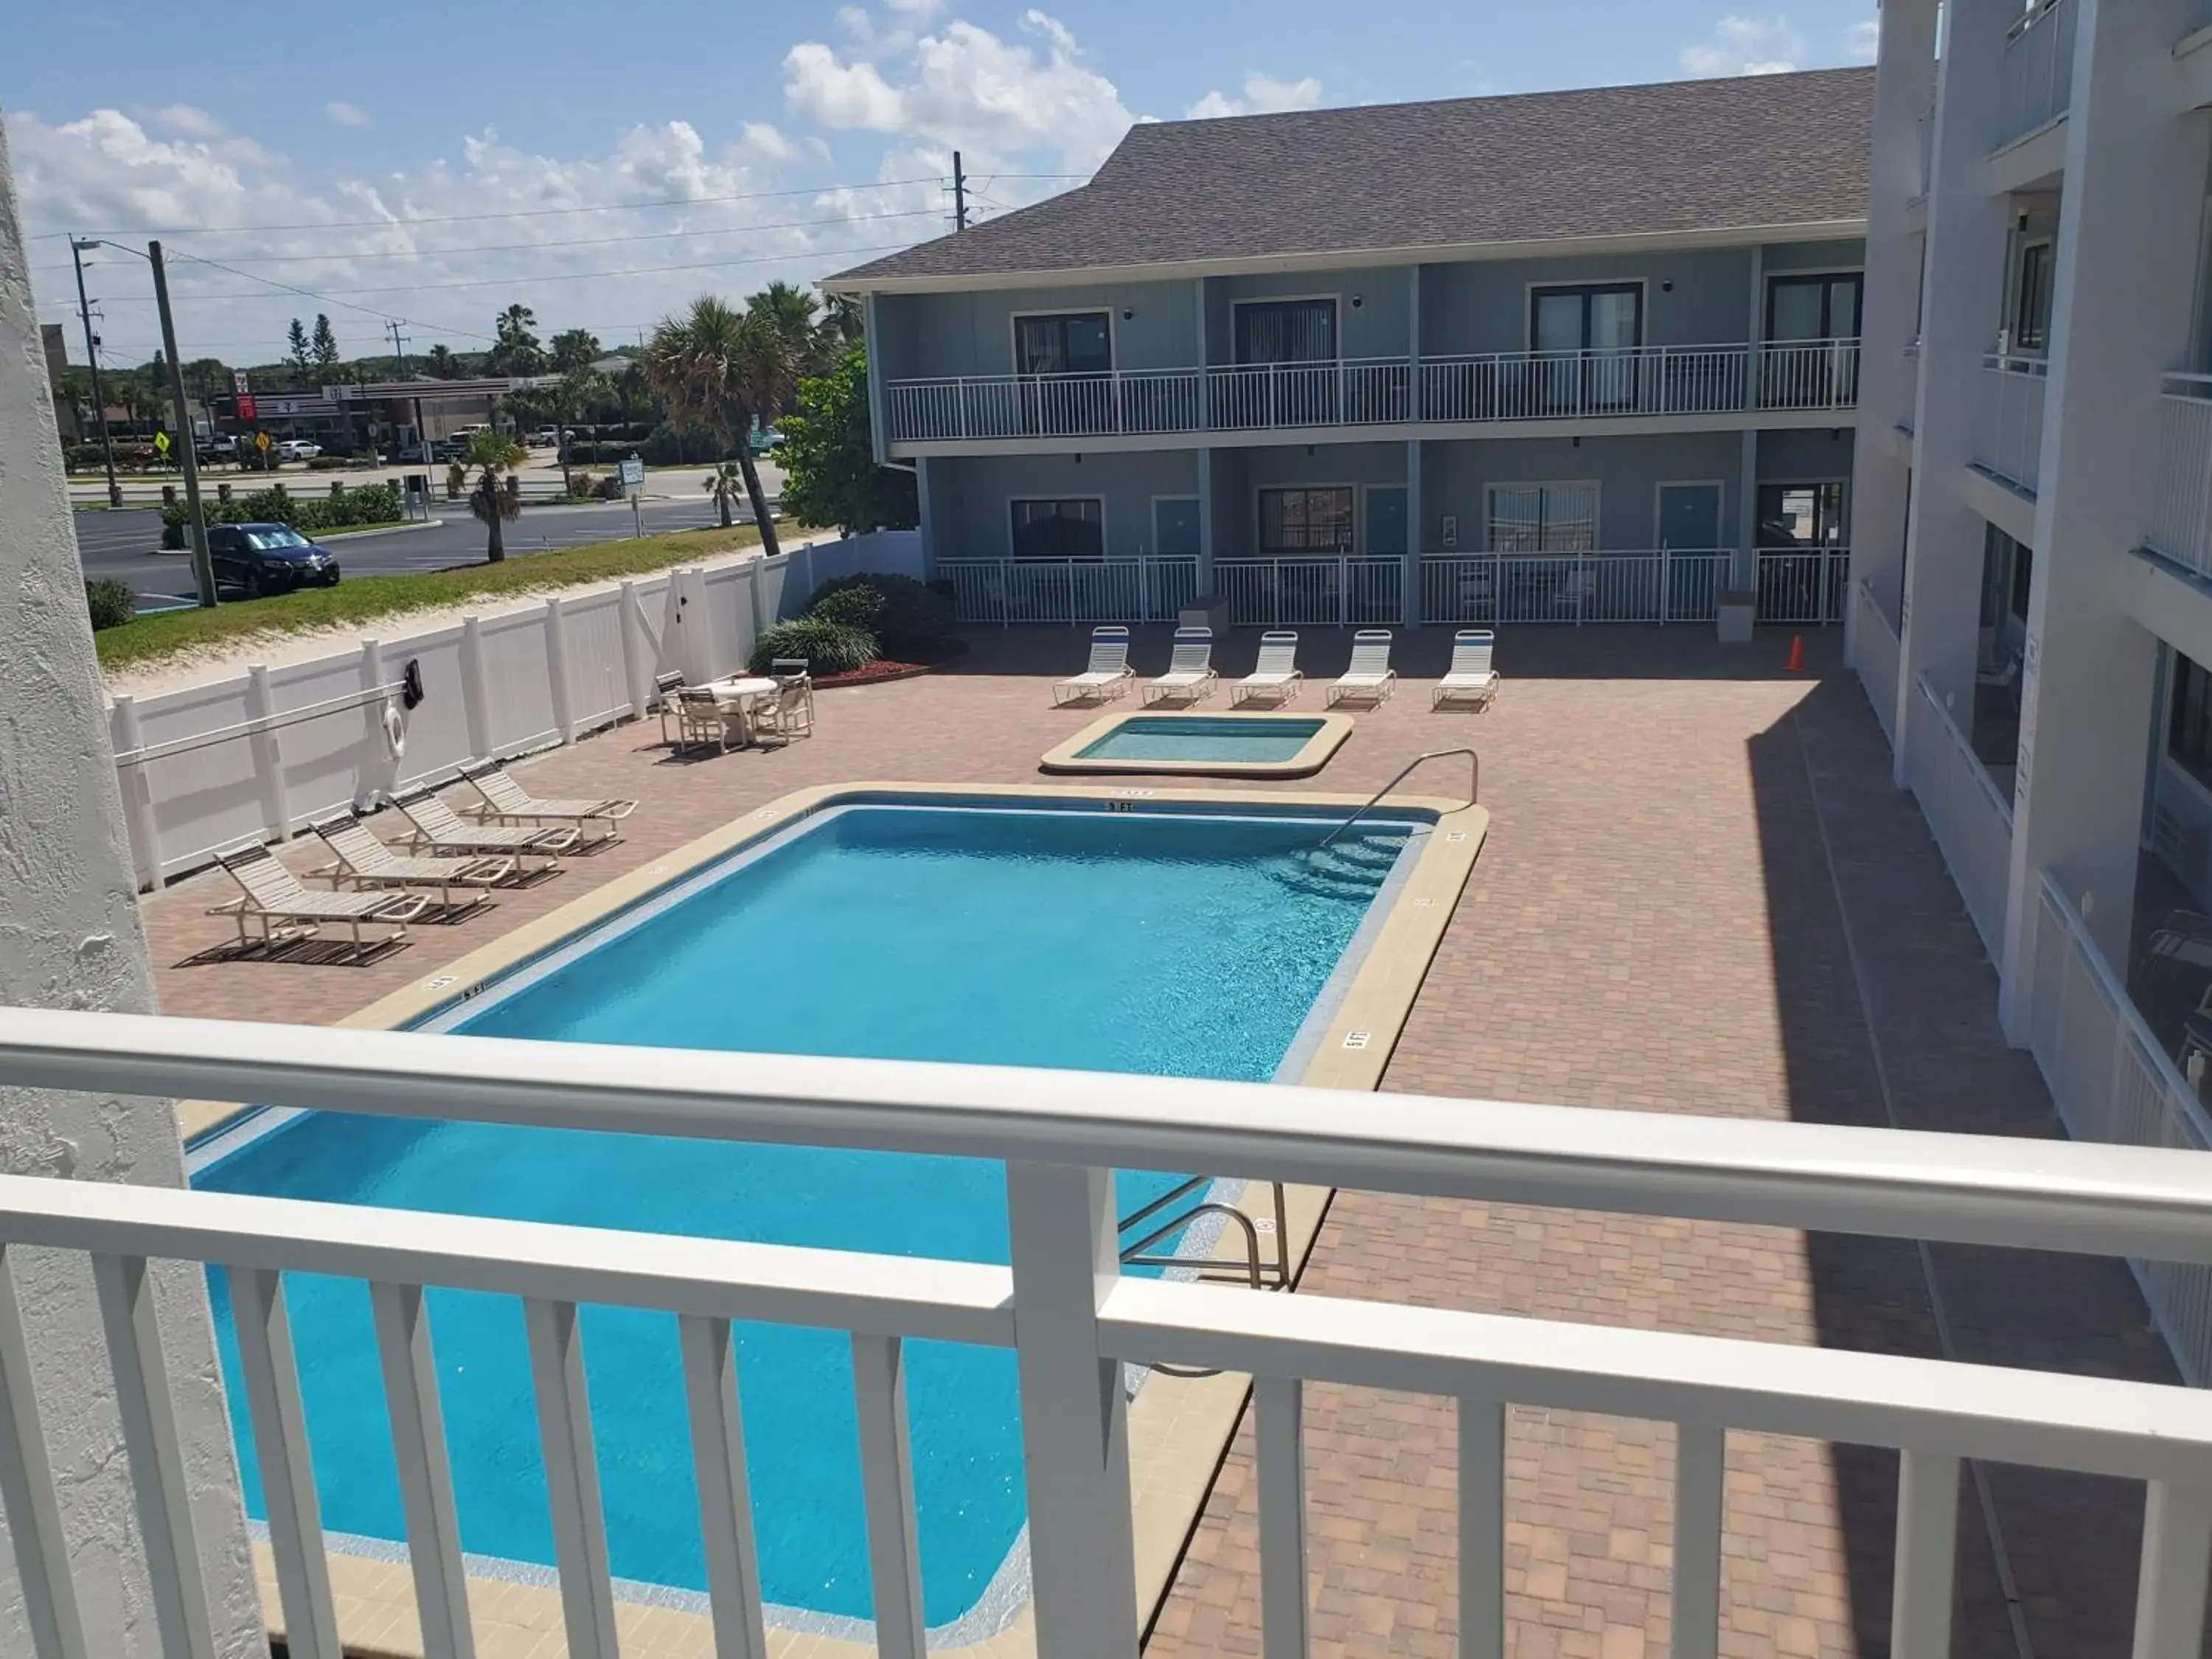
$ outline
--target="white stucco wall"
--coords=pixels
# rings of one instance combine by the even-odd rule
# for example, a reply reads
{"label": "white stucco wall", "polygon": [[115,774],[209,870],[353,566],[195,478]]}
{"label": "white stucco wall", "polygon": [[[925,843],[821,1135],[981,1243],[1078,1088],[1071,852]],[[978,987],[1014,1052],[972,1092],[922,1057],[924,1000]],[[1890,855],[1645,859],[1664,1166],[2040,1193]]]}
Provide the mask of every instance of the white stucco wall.
{"label": "white stucco wall", "polygon": [[[136,907],[123,820],[3,131],[0,134],[0,1003],[147,1012],[154,1006],[147,948]],[[83,1258],[30,1253],[14,1261],[91,1654],[151,1659],[159,1652],[98,1311]],[[198,1268],[167,1263],[157,1270],[157,1300],[172,1372],[219,1654],[265,1653],[203,1276]],[[0,1088],[0,1169],[13,1173],[172,1185],[183,1182],[181,1148],[168,1102]],[[0,1655],[29,1654],[13,1550],[0,1551]]]}

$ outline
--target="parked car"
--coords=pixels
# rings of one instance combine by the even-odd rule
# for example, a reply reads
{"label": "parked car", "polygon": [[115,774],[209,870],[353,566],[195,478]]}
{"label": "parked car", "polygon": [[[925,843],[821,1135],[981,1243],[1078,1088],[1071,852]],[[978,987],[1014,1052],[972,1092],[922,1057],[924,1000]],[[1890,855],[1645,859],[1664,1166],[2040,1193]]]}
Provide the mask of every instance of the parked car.
{"label": "parked car", "polygon": [[321,447],[312,441],[304,439],[286,439],[275,445],[272,452],[279,461],[307,461],[323,453]]}
{"label": "parked car", "polygon": [[557,428],[548,427],[540,428],[530,435],[526,441],[527,447],[534,448],[550,447],[558,447],[562,441],[562,434]]}
{"label": "parked car", "polygon": [[238,441],[233,434],[216,434],[198,445],[198,459],[204,463],[234,462],[238,457]]}
{"label": "parked car", "polygon": [[334,553],[280,522],[212,525],[208,531],[210,555],[218,590],[254,598],[311,586],[334,586],[340,581],[340,566]]}
{"label": "parked car", "polygon": [[781,433],[772,426],[751,433],[749,436],[750,447],[754,456],[764,456],[779,446],[782,441]]}

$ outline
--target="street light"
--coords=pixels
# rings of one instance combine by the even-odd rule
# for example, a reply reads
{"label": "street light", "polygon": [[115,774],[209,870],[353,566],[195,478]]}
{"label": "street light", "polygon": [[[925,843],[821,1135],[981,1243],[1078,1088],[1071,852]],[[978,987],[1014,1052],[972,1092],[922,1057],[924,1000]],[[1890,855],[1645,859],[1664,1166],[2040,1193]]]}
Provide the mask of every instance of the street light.
{"label": "street light", "polygon": [[71,237],[70,241],[85,340],[106,478],[109,505],[112,509],[122,507],[122,495],[116,474],[111,437],[105,413],[106,403],[98,359],[98,344],[91,327],[89,304],[86,293],[82,254],[100,246],[99,240]]}

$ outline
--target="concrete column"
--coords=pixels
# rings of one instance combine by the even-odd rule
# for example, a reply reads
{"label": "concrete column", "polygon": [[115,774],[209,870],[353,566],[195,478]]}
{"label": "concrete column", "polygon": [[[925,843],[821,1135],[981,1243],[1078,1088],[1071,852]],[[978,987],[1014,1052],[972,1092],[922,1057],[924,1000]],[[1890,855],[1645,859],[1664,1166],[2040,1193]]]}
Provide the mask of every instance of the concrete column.
{"label": "concrete column", "polygon": [[[2118,588],[2154,483],[2160,375],[2187,345],[2208,158],[2205,125],[2144,94],[2170,61],[2170,9],[2130,0],[2069,0],[2080,7],[2068,135],[2026,652],[2001,1013],[2009,1038],[2027,1042],[2039,875],[2048,868],[2076,900],[2107,963],[2125,976],[2155,675],[2155,640],[2122,612]],[[2040,695],[2046,681],[2062,689],[2050,699]]]}
{"label": "concrete column", "polygon": [[1424,498],[1424,444],[1419,439],[1407,441],[1407,542],[1401,580],[1401,623],[1409,629],[1418,627],[1423,620],[1420,568],[1425,518]]}
{"label": "concrete column", "polygon": [[[1953,0],[1936,98],[1920,363],[1916,398],[1913,497],[1905,568],[1908,580],[1900,610],[1899,682],[1894,707],[1906,708],[1917,678],[1924,672],[1939,696],[1970,710],[1977,655],[1984,520],[1965,502],[1962,488],[1988,392],[1981,362],[1992,345],[2002,300],[2008,199],[1989,195],[1982,180],[1989,134],[1994,129],[2005,32],[2021,14],[2015,0]],[[1908,779],[1909,725],[1899,720],[1893,757],[1894,777],[1901,787]]]}
{"label": "concrete column", "polygon": [[1407,418],[1418,423],[1423,417],[1422,374],[1423,337],[1422,306],[1423,266],[1415,264],[1408,268],[1408,340]]}
{"label": "concrete column", "polygon": [[[1903,353],[1917,331],[1923,244],[1906,223],[1906,205],[1922,192],[1919,120],[1932,109],[1935,94],[1937,0],[1888,0],[1878,11],[1878,48],[1858,371],[1858,434],[1855,451],[1850,507],[1852,577],[1869,580],[1887,607],[1893,605],[1902,574],[1910,459],[1892,435],[1896,416],[1904,408],[1908,366]],[[1847,659],[1856,663],[1856,606],[1845,605]],[[1895,708],[1896,688],[1883,686],[1869,691]]]}
{"label": "concrete column", "polygon": [[[3,133],[0,131],[0,592],[6,593],[6,673],[0,676],[0,866],[11,873],[0,913],[0,1003],[150,1013],[155,1004],[100,681],[97,670]],[[58,1503],[69,1562],[39,1577],[75,1583],[36,1616],[56,1651],[154,1659],[162,1646],[134,1519],[133,1486],[89,1265],[82,1255],[9,1249],[6,1262],[28,1324],[29,1357],[50,1462],[66,1482]],[[166,1370],[179,1384],[173,1401],[214,1652],[235,1656],[260,1647],[261,1623],[204,1274],[198,1266],[163,1261],[152,1267]],[[0,1086],[0,1171],[173,1187],[184,1184],[182,1148],[171,1101]],[[0,1542],[0,1654],[44,1652],[24,1600],[15,1544]]]}
{"label": "concrete column", "polygon": [[884,374],[881,354],[882,334],[879,329],[878,296],[871,292],[863,296],[864,338],[866,343],[866,379],[872,449],[875,460],[880,465],[889,459],[889,437],[885,422]]}
{"label": "concrete column", "polygon": [[934,580],[939,553],[937,532],[933,514],[933,466],[929,457],[917,457],[915,463],[915,475],[917,491],[917,521],[921,540],[924,581]]}
{"label": "concrete column", "polygon": [[1732,586],[1740,589],[1754,586],[1757,580],[1757,495],[1759,468],[1759,433],[1754,428],[1741,433],[1735,509],[1737,550]]}
{"label": "concrete column", "polygon": [[1206,595],[1212,593],[1216,552],[1214,452],[1209,447],[1196,451],[1199,510],[1200,550],[1196,579],[1197,593]]}

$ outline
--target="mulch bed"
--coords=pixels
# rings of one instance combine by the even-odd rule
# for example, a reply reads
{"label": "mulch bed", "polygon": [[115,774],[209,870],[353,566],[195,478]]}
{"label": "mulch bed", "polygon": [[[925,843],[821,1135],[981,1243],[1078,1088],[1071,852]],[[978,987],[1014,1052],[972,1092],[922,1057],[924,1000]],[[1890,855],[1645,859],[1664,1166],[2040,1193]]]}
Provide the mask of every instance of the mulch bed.
{"label": "mulch bed", "polygon": [[851,672],[817,678],[813,683],[817,690],[887,683],[919,677],[935,671],[965,653],[965,642],[955,640],[946,641],[946,647],[933,662],[926,663],[878,659]]}

